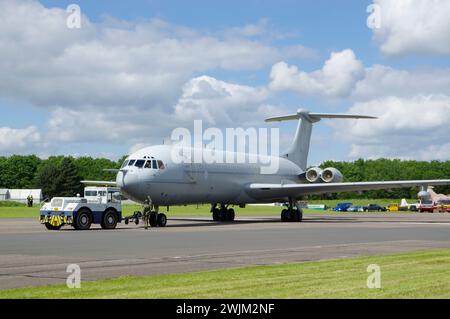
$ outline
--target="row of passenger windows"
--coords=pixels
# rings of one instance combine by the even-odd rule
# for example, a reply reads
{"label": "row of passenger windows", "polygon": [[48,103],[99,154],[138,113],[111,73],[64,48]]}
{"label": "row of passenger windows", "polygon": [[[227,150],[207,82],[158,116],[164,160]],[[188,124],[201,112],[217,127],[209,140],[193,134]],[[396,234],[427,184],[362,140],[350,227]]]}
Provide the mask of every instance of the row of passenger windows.
{"label": "row of passenger windows", "polygon": [[134,166],[139,168],[158,169],[165,169],[165,165],[164,164],[161,160],[157,160],[153,159],[154,160],[129,160],[125,161],[122,167],[123,168],[127,166]]}

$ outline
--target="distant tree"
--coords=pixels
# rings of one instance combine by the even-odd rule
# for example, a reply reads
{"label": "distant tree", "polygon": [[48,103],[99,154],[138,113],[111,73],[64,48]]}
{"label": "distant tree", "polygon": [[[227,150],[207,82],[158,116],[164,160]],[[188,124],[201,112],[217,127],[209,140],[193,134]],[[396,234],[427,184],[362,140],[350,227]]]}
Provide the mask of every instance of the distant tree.
{"label": "distant tree", "polygon": [[82,179],[87,180],[97,180],[108,181],[115,180],[115,174],[110,172],[105,172],[104,169],[113,169],[118,168],[117,162],[112,161],[108,159],[87,157],[81,157],[74,159],[74,165],[76,165],[78,172]]}
{"label": "distant tree", "polygon": [[69,197],[74,196],[78,193],[82,194],[83,190],[83,186],[81,183],[81,178],[74,163],[74,159],[71,157],[65,157],[62,161],[59,170],[58,183],[57,181],[59,187],[58,192],[59,196]]}
{"label": "distant tree", "polygon": [[[14,155],[9,157],[0,156],[0,188],[30,188],[35,187],[43,189],[44,197],[65,196],[73,196],[83,190],[80,180],[99,180],[110,181],[115,179],[115,174],[111,172],[104,172],[106,168],[115,169],[120,167],[128,156],[124,156],[117,161],[102,158],[82,157],[75,158],[60,156],[52,156],[45,160],[33,155],[27,156]],[[450,179],[450,161],[433,161],[429,162],[408,160],[410,161],[385,159],[369,160],[359,159],[353,162],[324,161],[320,168],[335,167],[343,173],[345,182],[426,179]],[[375,190],[356,193],[338,193],[313,196],[309,198],[333,198],[337,199],[356,198],[411,198],[416,197],[418,189],[414,188],[383,190]],[[441,186],[434,189],[439,193],[450,194],[450,186]]]}
{"label": "distant tree", "polygon": [[41,163],[41,161],[38,157],[33,155],[27,156],[21,156],[15,155],[5,159],[4,157],[0,162],[1,175],[0,179],[1,183],[0,187],[10,188],[14,189],[15,188],[20,189],[25,188],[29,188],[33,187],[35,174],[38,168]]}
{"label": "distant tree", "polygon": [[36,174],[35,183],[36,187],[43,190],[42,191],[45,200],[47,198],[49,199],[59,195],[59,170],[57,165],[52,162],[48,161],[40,166]]}

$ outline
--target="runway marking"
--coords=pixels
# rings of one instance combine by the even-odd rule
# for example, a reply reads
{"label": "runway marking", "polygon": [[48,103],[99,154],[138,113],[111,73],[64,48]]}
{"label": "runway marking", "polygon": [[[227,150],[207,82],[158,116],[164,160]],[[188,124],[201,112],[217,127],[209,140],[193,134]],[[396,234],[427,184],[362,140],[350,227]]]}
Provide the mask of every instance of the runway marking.
{"label": "runway marking", "polygon": [[446,226],[450,226],[450,222],[399,222],[401,223],[413,225],[431,225]]}

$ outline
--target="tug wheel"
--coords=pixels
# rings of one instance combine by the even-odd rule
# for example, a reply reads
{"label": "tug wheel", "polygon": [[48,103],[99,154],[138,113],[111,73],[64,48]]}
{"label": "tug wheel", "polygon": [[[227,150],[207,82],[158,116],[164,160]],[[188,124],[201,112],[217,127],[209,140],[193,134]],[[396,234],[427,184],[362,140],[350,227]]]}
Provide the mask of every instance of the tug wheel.
{"label": "tug wheel", "polygon": [[111,210],[108,210],[104,213],[101,224],[102,229],[115,229],[117,225],[118,221],[118,218],[116,213],[114,210],[110,209]]}
{"label": "tug wheel", "polygon": [[80,209],[77,213],[73,224],[75,229],[78,230],[89,230],[90,228],[92,223],[92,219],[90,211],[86,209]]}
{"label": "tug wheel", "polygon": [[60,230],[62,227],[62,225],[58,226],[54,226],[49,223],[45,223],[45,226],[47,230],[54,230],[52,231]]}

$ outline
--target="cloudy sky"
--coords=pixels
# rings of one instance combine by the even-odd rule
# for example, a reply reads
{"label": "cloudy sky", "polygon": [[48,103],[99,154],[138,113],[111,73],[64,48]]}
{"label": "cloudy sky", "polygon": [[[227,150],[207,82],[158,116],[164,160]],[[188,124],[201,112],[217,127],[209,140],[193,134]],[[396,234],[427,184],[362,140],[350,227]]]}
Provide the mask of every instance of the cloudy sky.
{"label": "cloudy sky", "polygon": [[[168,138],[174,127],[192,127],[193,119],[202,119],[208,127],[264,127],[263,118],[305,108],[318,112],[353,112],[379,116],[378,121],[323,121],[315,127],[310,163],[319,163],[325,159],[344,160],[381,157],[449,160],[450,153],[450,0],[305,1],[289,0],[276,1],[142,0],[130,2],[98,0],[70,1],[0,0],[0,155],[35,153],[43,157],[56,154],[103,156],[115,159],[142,145],[157,144]],[[80,30],[67,28],[67,6],[72,3],[79,4],[82,14]],[[379,28],[372,29],[367,26],[367,7],[374,2],[380,9]],[[280,125],[282,146],[288,146],[295,129],[295,123],[284,123]]]}

